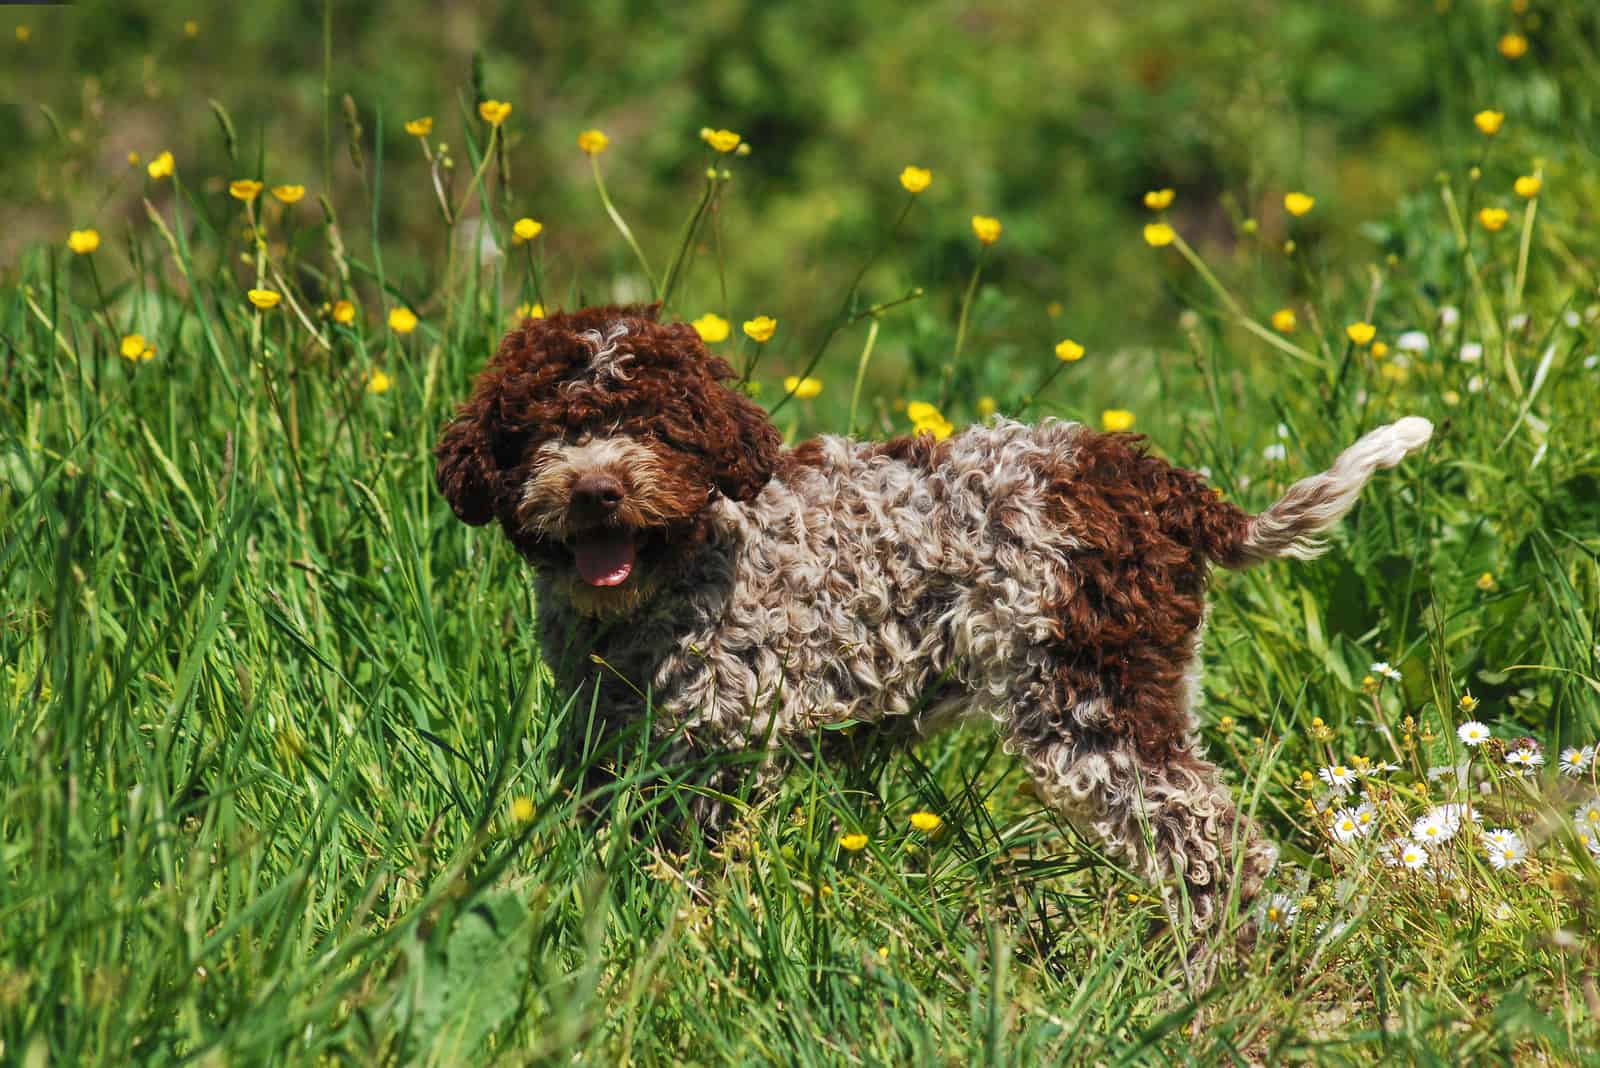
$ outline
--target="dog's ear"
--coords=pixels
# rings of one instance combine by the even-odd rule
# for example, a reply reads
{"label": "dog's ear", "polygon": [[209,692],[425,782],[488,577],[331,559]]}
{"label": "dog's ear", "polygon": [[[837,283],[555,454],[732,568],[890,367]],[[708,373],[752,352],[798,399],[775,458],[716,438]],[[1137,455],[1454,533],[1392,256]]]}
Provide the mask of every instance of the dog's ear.
{"label": "dog's ear", "polygon": [[716,388],[722,395],[722,413],[726,426],[715,428],[717,447],[713,454],[713,481],[719,491],[729,498],[738,501],[752,500],[771,479],[782,448],[781,436],[763,409],[747,397],[722,384]]}
{"label": "dog's ear", "polygon": [[462,407],[455,418],[447,427],[434,451],[436,462],[436,484],[458,518],[470,525],[477,526],[488,523],[495,515],[494,458],[476,405],[469,404]]}

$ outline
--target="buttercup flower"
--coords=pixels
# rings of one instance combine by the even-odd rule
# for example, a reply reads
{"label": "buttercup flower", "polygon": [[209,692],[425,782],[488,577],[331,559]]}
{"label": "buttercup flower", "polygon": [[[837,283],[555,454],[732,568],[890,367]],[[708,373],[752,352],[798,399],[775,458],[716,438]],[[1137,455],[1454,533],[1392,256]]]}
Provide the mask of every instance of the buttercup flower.
{"label": "buttercup flower", "polygon": [[1527,53],[1529,46],[1527,38],[1517,33],[1507,33],[1501,37],[1498,43],[1498,51],[1505,58],[1514,60],[1522,57]]}
{"label": "buttercup flower", "polygon": [[228,188],[230,195],[236,199],[247,203],[253,201],[259,195],[263,188],[263,182],[251,179],[237,179],[230,182]]}
{"label": "buttercup flower", "polygon": [[1145,207],[1153,211],[1162,211],[1169,207],[1175,199],[1175,191],[1169,187],[1156,190],[1149,191],[1144,194],[1143,201]]}
{"label": "buttercup flower", "polygon": [[491,99],[480,102],[478,109],[481,118],[494,127],[499,127],[511,113],[512,107],[511,103]]}
{"label": "buttercup flower", "polygon": [[981,215],[974,215],[970,221],[974,232],[981,244],[986,245],[991,245],[999,239],[1002,229],[1002,225],[998,219]]}
{"label": "buttercup flower", "polygon": [[429,116],[423,116],[406,122],[404,126],[405,132],[410,135],[420,137],[426,137],[431,134],[433,127],[433,118]]}
{"label": "buttercup flower", "polygon": [[985,395],[980,397],[976,403],[976,409],[980,417],[987,417],[994,414],[997,409],[997,403],[992,396]]}
{"label": "buttercup flower", "polygon": [[278,306],[282,299],[281,294],[273,290],[260,288],[253,288],[247,291],[247,296],[251,304],[260,310],[269,310]]}
{"label": "buttercup flower", "polygon": [[702,131],[702,139],[716,151],[724,154],[732,152],[738,148],[742,139],[739,134],[725,129],[711,130]]}
{"label": "buttercup flower", "polygon": [[198,37],[200,32],[200,26],[197,20],[193,19],[187,19],[183,25],[183,31],[186,37],[193,39]]}
{"label": "buttercup flower", "polygon": [[1509,218],[1509,214],[1506,209],[1497,207],[1487,207],[1480,210],[1478,214],[1478,219],[1482,227],[1489,232],[1497,232],[1505,226]]}
{"label": "buttercup flower", "polygon": [[1169,224],[1162,222],[1146,224],[1143,229],[1143,238],[1150,246],[1159,248],[1172,244],[1176,236],[1176,232]]}
{"label": "buttercup flower", "polygon": [[1355,322],[1346,327],[1347,337],[1356,345],[1363,346],[1369,343],[1375,336],[1375,328],[1372,324],[1365,322]]}
{"label": "buttercup flower", "polygon": [[529,217],[521,217],[513,224],[513,238],[515,243],[524,243],[532,240],[540,234],[543,228],[542,223]]}
{"label": "buttercup flower", "polygon": [[100,236],[96,230],[92,229],[72,230],[67,237],[67,245],[72,252],[79,255],[87,255],[94,252],[100,245]]}
{"label": "buttercup flower", "polygon": [[388,324],[391,330],[402,335],[408,334],[414,330],[418,324],[418,318],[410,309],[404,306],[396,306],[390,312],[388,318]]}
{"label": "buttercup flower", "polygon": [[351,324],[355,318],[355,308],[352,302],[342,299],[334,303],[331,310],[331,316],[335,322],[345,326]]}
{"label": "buttercup flower", "polygon": [[1308,214],[1313,208],[1315,204],[1315,198],[1302,192],[1292,192],[1285,195],[1284,202],[1285,209],[1292,215],[1298,217]]}
{"label": "buttercup flower", "polygon": [[132,362],[147,361],[155,357],[155,350],[141,334],[134,333],[123,336],[120,345],[120,352],[122,356]]}
{"label": "buttercup flower", "polygon": [[1102,411],[1102,429],[1108,432],[1125,432],[1132,429],[1135,423],[1135,414],[1129,410],[1121,409],[1107,409]]}
{"label": "buttercup flower", "polygon": [[1082,358],[1085,353],[1084,346],[1070,339],[1064,339],[1055,346],[1056,357],[1063,362],[1074,362]]}
{"label": "buttercup flower", "polygon": [[1338,764],[1320,768],[1318,773],[1325,783],[1342,793],[1348,793],[1358,777],[1355,771],[1343,764]]}
{"label": "buttercup flower", "polygon": [[374,370],[367,376],[366,388],[369,393],[380,394],[388,391],[392,384],[392,379],[383,370]]}
{"label": "buttercup flower", "polygon": [[921,401],[913,401],[907,405],[907,415],[912,420],[914,431],[920,434],[925,433],[930,434],[937,440],[945,440],[953,431],[953,426],[934,405]]}
{"label": "buttercup flower", "polygon": [[768,316],[763,315],[744,322],[742,327],[745,334],[758,343],[765,343],[773,336],[777,327],[777,321]]}
{"label": "buttercup flower", "polygon": [[[545,319],[545,311],[541,303],[534,303],[524,302],[515,309],[515,319],[519,322],[526,319]],[[726,336],[726,328],[723,335]]]}
{"label": "buttercup flower", "polygon": [[526,823],[531,821],[535,814],[535,806],[531,799],[524,795],[519,795],[512,800],[509,807],[510,814],[513,821],[519,823]]}
{"label": "buttercup flower", "polygon": [[1559,767],[1563,774],[1573,777],[1581,776],[1593,765],[1596,757],[1596,746],[1592,744],[1581,748],[1577,747],[1569,747],[1562,750],[1559,756]]}
{"label": "buttercup flower", "polygon": [[1287,334],[1294,332],[1297,327],[1297,315],[1290,307],[1283,307],[1274,312],[1270,319],[1271,327],[1280,333]]}
{"label": "buttercup flower", "polygon": [[271,191],[273,196],[282,203],[286,205],[293,205],[302,199],[305,194],[305,186],[297,184],[285,184],[274,186]]}
{"label": "buttercup flower", "polygon": [[161,180],[171,177],[174,172],[175,164],[173,154],[169,151],[162,151],[146,165],[148,177],[153,180]]}
{"label": "buttercup flower", "polygon": [[1534,175],[1525,175],[1517,178],[1513,184],[1513,188],[1516,195],[1525,199],[1530,199],[1538,195],[1542,189],[1542,179]]}
{"label": "buttercup flower", "polygon": [[728,321],[713,313],[708,312],[690,323],[705,343],[716,343],[727,339],[730,333],[730,325]]}
{"label": "buttercup flower", "polygon": [[924,811],[916,811],[910,817],[910,823],[916,830],[930,834],[939,830],[943,824],[942,818],[932,812]]}
{"label": "buttercup flower", "polygon": [[1495,578],[1492,572],[1483,572],[1475,582],[1475,587],[1480,591],[1487,592],[1491,591],[1495,588],[1496,584]]}
{"label": "buttercup flower", "polygon": [[819,395],[824,385],[819,379],[809,376],[802,378],[790,375],[784,379],[784,388],[787,393],[791,393],[802,400],[811,399]]}
{"label": "buttercup flower", "polygon": [[932,175],[930,169],[909,165],[901,171],[899,178],[900,183],[909,193],[918,194],[927,189],[931,182]]}
{"label": "buttercup flower", "polygon": [[840,836],[839,845],[844,849],[850,852],[859,852],[869,843],[869,836],[863,833],[851,833]]}
{"label": "buttercup flower", "polygon": [[609,137],[598,129],[588,129],[579,134],[577,140],[578,147],[585,153],[591,156],[596,156],[604,152],[609,144]]}
{"label": "buttercup flower", "polygon": [[1486,109],[1475,114],[1473,120],[1476,127],[1484,136],[1494,136],[1501,130],[1504,120],[1504,113],[1496,110]]}

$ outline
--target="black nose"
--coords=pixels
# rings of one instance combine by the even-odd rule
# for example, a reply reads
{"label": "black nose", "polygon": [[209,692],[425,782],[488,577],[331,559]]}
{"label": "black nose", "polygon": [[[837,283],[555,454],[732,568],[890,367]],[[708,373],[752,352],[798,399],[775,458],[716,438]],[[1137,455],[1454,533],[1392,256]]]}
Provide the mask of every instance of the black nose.
{"label": "black nose", "polygon": [[605,518],[615,511],[623,500],[624,490],[622,483],[615,477],[605,473],[591,472],[580,476],[574,484],[571,495],[571,509],[576,519],[593,521]]}

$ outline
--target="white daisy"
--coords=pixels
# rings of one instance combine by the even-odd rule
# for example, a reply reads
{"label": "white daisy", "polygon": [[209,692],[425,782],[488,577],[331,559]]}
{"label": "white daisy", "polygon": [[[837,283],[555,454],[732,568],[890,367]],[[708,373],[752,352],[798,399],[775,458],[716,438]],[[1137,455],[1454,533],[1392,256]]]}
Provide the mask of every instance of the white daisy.
{"label": "white daisy", "polygon": [[1578,328],[1581,322],[1581,318],[1578,312],[1569,309],[1562,316],[1563,322],[1567,327],[1575,329]]}
{"label": "white daisy", "polygon": [[1600,833],[1588,832],[1580,828],[1577,833],[1578,840],[1588,851],[1593,856],[1600,860]]}
{"label": "white daisy", "polygon": [[1416,330],[1402,332],[1395,341],[1396,349],[1420,354],[1428,351],[1430,344],[1428,337],[1424,332]]}
{"label": "white daisy", "polygon": [[1399,864],[1412,871],[1422,871],[1428,866],[1428,855],[1426,850],[1420,845],[1414,842],[1403,846],[1398,850],[1397,857]]}
{"label": "white daisy", "polygon": [[1440,843],[1448,840],[1454,836],[1460,825],[1449,822],[1439,811],[1434,810],[1416,820],[1412,827],[1412,837],[1416,842],[1431,844]]}
{"label": "white daisy", "polygon": [[1506,763],[1518,774],[1524,774],[1543,765],[1544,761],[1543,753],[1529,748],[1520,748],[1506,754]]}
{"label": "white daisy", "polygon": [[1364,801],[1351,812],[1357,825],[1358,833],[1363,836],[1368,835],[1377,825],[1377,809],[1370,801]]}
{"label": "white daisy", "polygon": [[1482,815],[1465,804],[1452,802],[1434,808],[1430,813],[1436,813],[1458,830],[1463,819],[1469,818],[1474,822],[1482,822]]}
{"label": "white daisy", "polygon": [[1484,378],[1480,375],[1475,374],[1468,379],[1467,388],[1470,393],[1476,394],[1482,392],[1484,385]]}
{"label": "white daisy", "polygon": [[1510,839],[1488,848],[1487,857],[1492,867],[1498,870],[1519,866],[1526,861],[1528,853],[1519,836],[1512,834]]}
{"label": "white daisy", "polygon": [[1287,453],[1286,446],[1280,442],[1276,442],[1265,447],[1263,451],[1264,458],[1269,461],[1282,461],[1286,459]]}
{"label": "white daisy", "polygon": [[1560,770],[1566,775],[1575,777],[1584,774],[1594,762],[1596,754],[1596,747],[1592,744],[1581,748],[1577,747],[1569,747],[1561,751],[1559,758]]}
{"label": "white daisy", "polygon": [[1342,793],[1347,793],[1358,778],[1356,772],[1345,765],[1339,764],[1321,768],[1318,774],[1327,784]]}
{"label": "white daisy", "polygon": [[1347,843],[1362,835],[1366,832],[1358,819],[1354,810],[1347,808],[1339,810],[1336,814],[1331,826],[1331,833],[1338,842]]}
{"label": "white daisy", "polygon": [[1500,901],[1496,906],[1492,914],[1493,918],[1500,922],[1508,922],[1514,918],[1515,912],[1508,902]]}
{"label": "white daisy", "polygon": [[1480,343],[1468,342],[1461,345],[1458,355],[1461,362],[1477,362],[1482,359],[1483,347]]}
{"label": "white daisy", "polygon": [[1490,739],[1491,733],[1487,727],[1479,721],[1471,720],[1460,725],[1457,729],[1457,736],[1463,744],[1470,747],[1475,747]]}
{"label": "white daisy", "polygon": [[1483,840],[1487,848],[1496,848],[1508,842],[1520,842],[1520,837],[1517,832],[1507,828],[1495,828],[1484,832]]}
{"label": "white daisy", "polygon": [[1529,321],[1529,316],[1525,313],[1518,313],[1508,318],[1507,323],[1508,329],[1512,331],[1521,331],[1526,327]]}
{"label": "white daisy", "polygon": [[1400,671],[1391,666],[1388,662],[1381,661],[1372,663],[1370,667],[1371,672],[1393,681],[1400,682],[1403,677]]}
{"label": "white daisy", "polygon": [[1600,836],[1600,799],[1593,799],[1579,806],[1574,812],[1574,820],[1578,827],[1592,834]]}
{"label": "white daisy", "polygon": [[1298,903],[1285,894],[1274,894],[1263,910],[1263,918],[1267,926],[1278,929],[1285,929],[1292,927],[1298,917],[1300,909]]}
{"label": "white daisy", "polygon": [[1460,313],[1458,309],[1453,306],[1447,305],[1439,307],[1438,316],[1441,326],[1448,328],[1457,325],[1460,319]]}

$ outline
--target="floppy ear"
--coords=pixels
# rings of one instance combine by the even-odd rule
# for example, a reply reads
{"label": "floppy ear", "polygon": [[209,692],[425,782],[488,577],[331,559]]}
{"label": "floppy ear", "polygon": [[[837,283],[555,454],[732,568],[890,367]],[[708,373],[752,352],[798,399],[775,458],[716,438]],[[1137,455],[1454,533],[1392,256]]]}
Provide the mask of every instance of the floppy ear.
{"label": "floppy ear", "polygon": [[745,396],[721,384],[715,387],[720,394],[724,426],[713,428],[718,446],[712,457],[714,465],[712,477],[717,489],[732,500],[745,501],[753,499],[771,478],[782,448],[781,436],[762,408]]}
{"label": "floppy ear", "polygon": [[436,459],[436,484],[458,518],[470,525],[477,526],[488,523],[495,516],[494,463],[490,446],[482,427],[481,416],[470,404],[459,409],[457,416],[447,427],[434,451]]}

